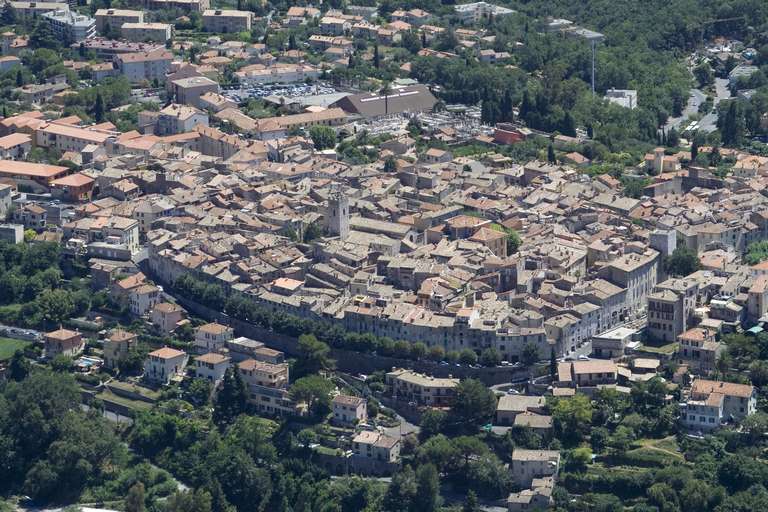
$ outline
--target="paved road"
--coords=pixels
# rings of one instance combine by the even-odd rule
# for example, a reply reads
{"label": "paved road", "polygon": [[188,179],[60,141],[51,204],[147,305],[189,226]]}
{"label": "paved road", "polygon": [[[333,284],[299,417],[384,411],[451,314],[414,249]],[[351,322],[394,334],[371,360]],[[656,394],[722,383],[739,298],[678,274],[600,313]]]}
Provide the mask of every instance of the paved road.
{"label": "paved road", "polygon": [[416,425],[409,422],[404,418],[398,414],[393,410],[397,418],[400,422],[400,425],[393,427],[384,427],[384,433],[392,437],[397,438],[408,435],[412,433],[418,434],[420,430],[419,426]]}
{"label": "paved road", "polygon": [[667,123],[664,127],[664,131],[666,132],[673,128],[680,131],[682,123],[692,115],[698,113],[699,106],[706,100],[706,95],[698,89],[691,89],[687,105],[684,109],[681,116],[677,117],[670,117]]}
{"label": "paved road", "polygon": [[[718,78],[715,81],[715,88],[716,96],[714,100],[714,106],[716,106],[722,100],[731,98],[731,93],[728,87],[728,79]],[[705,116],[704,116],[699,123],[699,130],[706,133],[711,133],[717,129],[716,125],[718,117],[716,112],[714,110]]]}

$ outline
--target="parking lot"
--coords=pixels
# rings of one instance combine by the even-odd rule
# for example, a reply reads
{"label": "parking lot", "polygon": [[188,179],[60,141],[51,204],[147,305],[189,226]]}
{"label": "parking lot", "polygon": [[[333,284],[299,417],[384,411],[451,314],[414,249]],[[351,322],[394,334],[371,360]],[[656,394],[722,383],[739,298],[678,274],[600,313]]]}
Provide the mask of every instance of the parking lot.
{"label": "parking lot", "polygon": [[291,85],[281,84],[265,84],[261,85],[242,85],[238,87],[226,89],[222,91],[223,95],[228,98],[239,103],[246,102],[250,99],[271,96],[299,97],[302,96],[332,94],[338,91],[334,88],[326,84],[295,84]]}

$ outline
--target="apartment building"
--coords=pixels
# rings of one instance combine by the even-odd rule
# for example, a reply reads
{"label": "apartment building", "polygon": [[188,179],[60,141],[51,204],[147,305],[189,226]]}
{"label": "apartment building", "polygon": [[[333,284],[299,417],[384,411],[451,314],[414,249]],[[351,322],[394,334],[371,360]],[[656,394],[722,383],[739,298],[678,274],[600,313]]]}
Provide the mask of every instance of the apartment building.
{"label": "apartment building", "polygon": [[259,412],[270,415],[280,416],[302,414],[305,409],[301,409],[291,398],[287,388],[289,380],[289,370],[287,364],[274,364],[248,359],[238,364],[239,371],[247,385],[249,393],[249,401]]}
{"label": "apartment building", "polygon": [[388,390],[388,394],[394,398],[416,403],[423,406],[438,407],[450,407],[455,396],[455,389],[459,382],[458,378],[439,378],[428,376],[404,369],[396,369],[386,374],[386,383]]}
{"label": "apartment building", "polygon": [[210,8],[210,0],[145,0],[145,5],[148,10],[179,10],[187,12],[196,12],[201,13]]}
{"label": "apartment building", "polygon": [[241,82],[248,84],[292,83],[318,79],[321,74],[321,70],[317,67],[310,64],[300,63],[293,64],[289,63],[279,63],[269,66],[255,65],[246,67],[234,73]]}
{"label": "apartment building", "polygon": [[194,107],[181,104],[171,104],[160,111],[157,120],[157,127],[154,134],[161,136],[165,136],[191,132],[198,126],[208,127],[209,119],[206,113]]}
{"label": "apartment building", "polygon": [[250,32],[254,15],[251,11],[228,10],[207,10],[202,14],[204,31],[215,33],[244,32]]}
{"label": "apartment building", "polygon": [[177,378],[181,378],[184,374],[186,366],[188,362],[188,356],[185,352],[168,347],[165,347],[149,353],[144,365],[144,378],[153,383],[165,385]]}
{"label": "apartment building", "polygon": [[86,146],[91,145],[104,146],[108,140],[115,138],[115,132],[108,132],[90,128],[86,128],[56,123],[50,123],[41,127],[36,133],[36,146],[55,149],[63,153],[69,151],[81,152]]}
{"label": "apartment building", "polygon": [[130,41],[139,42],[159,42],[164,43],[170,40],[173,36],[173,25],[161,23],[131,22],[133,23],[124,23],[121,27],[121,33],[123,38]]}
{"label": "apartment building", "polygon": [[211,79],[201,76],[194,76],[175,80],[170,83],[170,93],[175,99],[176,103],[193,106],[199,108],[201,107],[200,97],[205,94],[210,92],[219,93],[219,84]]}
{"label": "apartment building", "polygon": [[69,11],[69,4],[65,2],[17,2],[13,1],[8,3],[14,10],[16,17],[22,20],[37,18],[45,13],[57,11]]}
{"label": "apartment building", "polygon": [[106,26],[112,30],[120,30],[124,23],[140,23],[144,22],[144,12],[139,10],[115,9],[98,9],[95,14],[95,22],[96,30],[100,33],[104,33]]}
{"label": "apartment building", "polygon": [[653,290],[658,281],[657,271],[658,267],[659,252],[652,249],[647,249],[642,252],[629,252],[611,261],[601,272],[601,277],[626,290],[626,300],[628,309],[638,317],[646,308],[646,298]]}
{"label": "apartment building", "polygon": [[96,23],[94,19],[84,15],[74,13],[66,9],[47,12],[41,15],[41,19],[48,23],[54,35],[60,40],[68,44],[79,43],[96,36]]}
{"label": "apartment building", "polygon": [[132,83],[138,83],[146,81],[163,83],[168,72],[173,58],[173,54],[164,49],[154,51],[120,54],[115,56],[114,61],[120,73],[124,76]]}
{"label": "apartment building", "polygon": [[226,345],[228,341],[232,340],[234,336],[234,332],[233,328],[215,322],[202,325],[196,329],[193,344],[195,352],[201,354],[215,352],[220,352]]}
{"label": "apartment building", "polygon": [[678,336],[687,330],[690,319],[693,315],[695,309],[698,292],[698,283],[692,279],[670,279],[657,285],[653,293],[648,296],[648,334],[658,340],[671,342],[676,340]]}

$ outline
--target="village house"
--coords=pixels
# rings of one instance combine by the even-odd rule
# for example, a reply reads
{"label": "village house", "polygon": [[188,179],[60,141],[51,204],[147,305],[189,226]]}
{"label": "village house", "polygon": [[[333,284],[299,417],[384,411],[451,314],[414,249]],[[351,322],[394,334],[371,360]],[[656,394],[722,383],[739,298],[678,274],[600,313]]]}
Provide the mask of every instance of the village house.
{"label": "village house", "polygon": [[193,342],[195,353],[201,354],[215,352],[221,352],[227,343],[233,339],[234,331],[231,327],[215,323],[208,323],[197,328],[195,332],[195,338]]}
{"label": "village house", "polygon": [[55,331],[49,332],[44,335],[44,351],[46,359],[51,359],[60,355],[72,358],[80,354],[85,349],[85,342],[79,332],[61,328]]}
{"label": "village house", "polygon": [[172,381],[183,376],[188,360],[188,356],[186,352],[167,347],[165,347],[149,353],[144,365],[144,378],[148,381],[155,384],[166,385]]}
{"label": "village house", "polygon": [[196,357],[194,362],[195,368],[195,377],[205,379],[212,383],[214,389],[218,388],[224,378],[224,374],[230,365],[231,359],[227,356],[215,353],[208,353]]}
{"label": "village house", "polygon": [[333,421],[340,425],[353,426],[359,423],[364,423],[367,418],[367,404],[366,400],[360,397],[339,394],[334,397],[332,401]]}
{"label": "village house", "polygon": [[128,357],[132,351],[136,350],[138,343],[138,335],[134,333],[120,329],[115,329],[104,341],[103,350],[104,366],[109,369],[114,369],[118,367],[120,361]]}

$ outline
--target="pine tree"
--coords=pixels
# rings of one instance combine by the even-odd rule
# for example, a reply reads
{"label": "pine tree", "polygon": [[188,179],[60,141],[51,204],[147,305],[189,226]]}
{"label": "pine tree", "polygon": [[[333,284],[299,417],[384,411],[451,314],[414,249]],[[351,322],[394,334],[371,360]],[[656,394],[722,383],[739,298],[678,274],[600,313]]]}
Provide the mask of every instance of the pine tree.
{"label": "pine tree", "polygon": [[699,152],[699,145],[698,136],[699,135],[695,134],[694,135],[691,147],[691,162],[695,162],[698,156]]}
{"label": "pine tree", "polygon": [[138,482],[129,489],[125,499],[125,508],[126,512],[145,512],[145,488],[142,482]]}
{"label": "pine tree", "polygon": [[550,355],[549,372],[553,382],[557,375],[557,363],[556,354],[554,348],[552,348]]}
{"label": "pine tree", "polygon": [[248,395],[245,384],[238,370],[231,367],[225,373],[221,390],[217,396],[213,414],[213,418],[216,423],[223,426],[233,423],[237,417],[245,412]]}
{"label": "pine tree", "polygon": [[556,163],[556,156],[553,144],[550,143],[548,147],[547,156],[548,162],[553,164]]}
{"label": "pine tree", "polygon": [[17,88],[18,87],[20,87],[24,85],[23,75],[22,70],[21,68],[18,68],[16,73],[16,77],[15,79]]}
{"label": "pine tree", "polygon": [[98,122],[102,122],[104,118],[104,101],[100,91],[98,92],[96,98],[92,113],[94,118]]}
{"label": "pine tree", "polygon": [[480,512],[480,509],[477,496],[473,490],[469,490],[466,500],[462,508],[462,512]]}
{"label": "pine tree", "polygon": [[523,92],[523,97],[520,106],[519,111],[519,115],[522,119],[527,121],[533,109],[533,105],[532,104],[530,95],[527,89]]}
{"label": "pine tree", "polygon": [[374,46],[373,63],[375,68],[378,69],[380,68],[380,57],[378,44]]}
{"label": "pine tree", "polygon": [[423,30],[421,34],[421,39],[422,47],[425,48],[427,47],[427,43],[426,34]]}
{"label": "pine tree", "polygon": [[564,135],[572,137],[576,137],[576,128],[575,121],[569,111],[565,114],[561,128],[561,131]]}
{"label": "pine tree", "polygon": [[16,23],[16,13],[15,9],[10,2],[6,2],[4,6],[0,17],[4,26],[13,25]]}
{"label": "pine tree", "polygon": [[291,33],[289,37],[289,48],[290,50],[294,50],[297,49],[296,38],[295,34]]}

